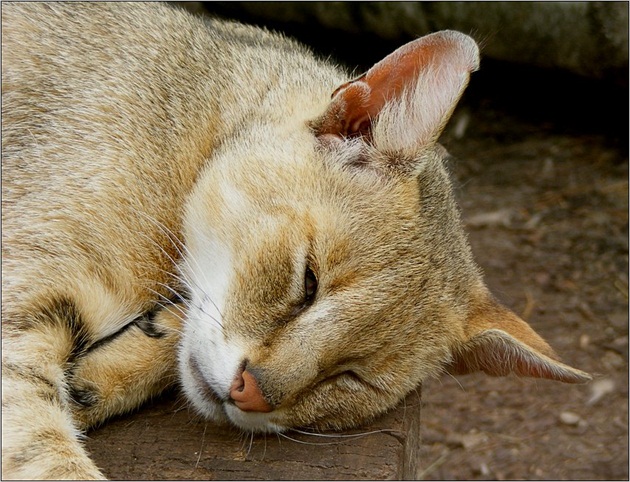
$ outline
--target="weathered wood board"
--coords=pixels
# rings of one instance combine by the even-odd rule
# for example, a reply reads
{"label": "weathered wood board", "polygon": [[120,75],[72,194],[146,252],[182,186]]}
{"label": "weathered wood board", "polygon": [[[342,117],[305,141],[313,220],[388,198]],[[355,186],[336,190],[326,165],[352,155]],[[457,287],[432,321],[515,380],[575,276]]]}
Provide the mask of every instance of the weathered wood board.
{"label": "weathered wood board", "polygon": [[[415,479],[418,472],[418,456],[420,441],[420,392],[411,395],[396,409],[359,430],[345,432],[338,437],[321,437],[292,432],[285,434],[293,440],[273,434],[250,436],[230,427],[213,424],[196,418],[175,395],[171,394],[131,415],[118,418],[88,434],[87,446],[97,464],[111,480],[179,480],[308,480]],[[351,434],[366,434],[352,438]]]}

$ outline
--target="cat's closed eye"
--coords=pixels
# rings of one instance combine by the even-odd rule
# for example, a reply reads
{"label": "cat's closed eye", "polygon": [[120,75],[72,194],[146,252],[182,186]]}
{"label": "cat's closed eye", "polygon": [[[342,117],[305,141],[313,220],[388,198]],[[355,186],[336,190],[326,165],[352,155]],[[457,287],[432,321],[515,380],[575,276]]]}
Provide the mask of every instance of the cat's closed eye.
{"label": "cat's closed eye", "polygon": [[304,307],[308,307],[313,301],[317,292],[318,284],[317,278],[311,268],[307,266],[305,273],[304,284]]}
{"label": "cat's closed eye", "polygon": [[312,305],[316,296],[318,287],[318,281],[316,276],[311,268],[308,265],[305,270],[304,280],[303,297],[293,308],[290,314],[291,317],[297,316]]}
{"label": "cat's closed eye", "polygon": [[366,385],[370,385],[367,381],[358,375],[356,371],[349,369],[340,369],[339,371],[335,371],[318,382],[319,387],[320,386],[330,385],[338,387],[344,387],[351,390],[359,390],[364,389]]}

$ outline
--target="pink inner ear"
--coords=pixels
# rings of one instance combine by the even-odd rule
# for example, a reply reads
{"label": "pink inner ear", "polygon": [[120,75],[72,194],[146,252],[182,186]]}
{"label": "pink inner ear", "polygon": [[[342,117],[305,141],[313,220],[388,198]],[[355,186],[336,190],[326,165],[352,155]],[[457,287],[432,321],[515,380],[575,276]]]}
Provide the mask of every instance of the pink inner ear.
{"label": "pink inner ear", "polygon": [[398,99],[406,88],[416,84],[419,76],[429,67],[444,63],[457,63],[456,69],[468,73],[477,68],[478,58],[476,50],[467,48],[473,41],[460,33],[447,31],[428,35],[404,45],[376,64],[364,74],[358,78],[342,85],[333,92],[331,104],[319,124],[318,134],[330,134],[346,137],[368,134],[372,121],[380,112],[388,101]]}
{"label": "pink inner ear", "polygon": [[387,101],[399,98],[405,88],[416,83],[418,77],[423,70],[432,63],[433,58],[443,57],[447,46],[442,42],[427,42],[426,37],[404,45],[372,67],[366,74],[365,81],[370,89],[370,97],[365,107],[370,118],[374,118],[381,110]]}

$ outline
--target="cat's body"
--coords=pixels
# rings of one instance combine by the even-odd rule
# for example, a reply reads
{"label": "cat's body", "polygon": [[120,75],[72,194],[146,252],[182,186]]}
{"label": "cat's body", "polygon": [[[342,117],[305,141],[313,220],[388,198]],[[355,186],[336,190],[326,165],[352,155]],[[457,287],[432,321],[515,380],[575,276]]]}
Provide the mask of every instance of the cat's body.
{"label": "cat's body", "polygon": [[479,59],[473,40],[450,31],[413,42],[351,83],[344,71],[314,58],[300,45],[263,31],[234,24],[204,21],[162,5],[3,4],[2,88],[3,250],[3,477],[89,478],[102,476],[80,446],[80,431],[114,414],[129,411],[179,378],[195,409],[215,419],[227,419],[245,430],[274,431],[307,425],[323,429],[351,427],[392,407],[421,381],[448,367],[455,372],[480,369],[493,374],[517,373],[574,382],[588,380],[588,375],[553,360],[553,352],[524,322],[492,300],[471,257],[436,140]]}

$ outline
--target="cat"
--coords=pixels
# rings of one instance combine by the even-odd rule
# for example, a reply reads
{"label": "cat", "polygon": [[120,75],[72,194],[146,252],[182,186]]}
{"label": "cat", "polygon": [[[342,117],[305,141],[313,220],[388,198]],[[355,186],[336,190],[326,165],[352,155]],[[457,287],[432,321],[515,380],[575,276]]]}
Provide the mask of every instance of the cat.
{"label": "cat", "polygon": [[246,431],[275,432],[297,427],[337,430],[359,425],[393,407],[427,377],[480,370],[492,375],[518,374],[573,383],[589,381],[590,375],[561,363],[546,342],[488,292],[467,242],[444,163],[447,154],[437,141],[480,58],[478,47],[470,37],[455,31],[441,31],[405,44],[357,78],[292,40],[256,27],[196,17],[165,4],[118,3],[4,3],[2,10],[2,288],[2,474],[4,478],[104,478],[82,447],[82,432],[116,414],[126,412],[177,383],[197,412],[217,421],[226,421]]}

